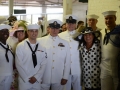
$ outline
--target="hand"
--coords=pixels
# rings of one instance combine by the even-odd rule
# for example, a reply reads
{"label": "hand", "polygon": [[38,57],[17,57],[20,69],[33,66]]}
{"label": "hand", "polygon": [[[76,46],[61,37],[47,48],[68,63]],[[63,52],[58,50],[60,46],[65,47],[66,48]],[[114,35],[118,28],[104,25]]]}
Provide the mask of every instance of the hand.
{"label": "hand", "polygon": [[61,85],[64,85],[68,82],[67,81],[66,79],[62,79],[61,81]]}
{"label": "hand", "polygon": [[34,77],[30,77],[32,78],[29,78],[29,82],[32,84],[33,84],[38,80]]}

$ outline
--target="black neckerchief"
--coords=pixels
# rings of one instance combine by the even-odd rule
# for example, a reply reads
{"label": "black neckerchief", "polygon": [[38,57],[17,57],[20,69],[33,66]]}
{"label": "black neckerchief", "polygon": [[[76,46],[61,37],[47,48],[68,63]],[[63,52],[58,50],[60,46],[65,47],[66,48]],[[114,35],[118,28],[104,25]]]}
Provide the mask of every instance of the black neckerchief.
{"label": "black neckerchief", "polygon": [[38,43],[36,46],[34,52],[32,49],[29,42],[27,41],[26,41],[29,47],[32,52],[32,58],[34,67],[34,69],[37,64],[37,60],[35,52],[37,51],[38,45]]}
{"label": "black neckerchief", "polygon": [[110,36],[110,32],[108,33],[107,34],[107,29],[105,29],[105,34],[103,42],[103,44],[107,45],[109,41]]}
{"label": "black neckerchief", "polygon": [[14,55],[12,51],[10,50],[8,45],[7,43],[7,48],[3,45],[0,43],[0,44],[6,51],[5,55],[7,62],[9,62],[8,53],[9,50],[13,56],[14,58]]}

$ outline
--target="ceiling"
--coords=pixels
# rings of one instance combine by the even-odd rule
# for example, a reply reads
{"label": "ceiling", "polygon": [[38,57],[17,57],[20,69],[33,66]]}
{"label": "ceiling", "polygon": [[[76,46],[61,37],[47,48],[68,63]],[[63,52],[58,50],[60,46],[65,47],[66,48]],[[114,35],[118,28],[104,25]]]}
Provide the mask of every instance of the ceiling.
{"label": "ceiling", "polygon": [[[49,6],[62,6],[63,4],[63,0],[13,0],[14,2],[14,6],[30,6],[41,7],[39,6],[43,7],[46,6],[44,7]],[[2,6],[3,5],[8,5],[9,1],[10,0],[0,0]],[[75,2],[78,2],[78,0],[73,0],[73,4]]]}

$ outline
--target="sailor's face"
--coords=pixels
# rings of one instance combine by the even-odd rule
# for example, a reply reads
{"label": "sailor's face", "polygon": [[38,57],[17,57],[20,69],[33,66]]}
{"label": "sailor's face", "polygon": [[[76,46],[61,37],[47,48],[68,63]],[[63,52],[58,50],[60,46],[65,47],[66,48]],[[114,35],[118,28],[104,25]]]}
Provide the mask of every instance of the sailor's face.
{"label": "sailor's face", "polygon": [[97,22],[97,19],[90,18],[89,20],[88,18],[87,24],[88,22],[88,26],[93,27],[91,26],[96,26]]}
{"label": "sailor's face", "polygon": [[60,29],[58,28],[59,29],[55,28],[50,28],[49,31],[50,35],[54,37],[58,35]]}
{"label": "sailor's face", "polygon": [[107,27],[111,27],[115,25],[116,17],[113,15],[109,15],[105,16],[105,23]]}
{"label": "sailor's face", "polygon": [[27,31],[28,37],[29,38],[33,40],[35,40],[37,38],[38,34],[38,30],[36,29],[31,29],[33,30],[29,30]]}
{"label": "sailor's face", "polygon": [[66,26],[69,31],[72,31],[76,29],[76,23],[66,23]]}
{"label": "sailor's face", "polygon": [[0,40],[6,41],[7,40],[9,36],[9,32],[8,29],[4,29],[0,30]]}

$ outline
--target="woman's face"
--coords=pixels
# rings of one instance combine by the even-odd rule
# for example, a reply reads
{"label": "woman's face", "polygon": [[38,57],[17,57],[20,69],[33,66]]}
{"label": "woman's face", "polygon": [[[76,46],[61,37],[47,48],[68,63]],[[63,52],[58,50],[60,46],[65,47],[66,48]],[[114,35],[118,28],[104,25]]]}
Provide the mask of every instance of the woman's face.
{"label": "woman's face", "polygon": [[94,37],[92,33],[87,33],[89,34],[84,34],[84,39],[87,44],[92,44],[93,42]]}
{"label": "woman's face", "polygon": [[22,41],[25,37],[25,32],[22,30],[18,31],[16,31],[16,34],[19,41]]}

